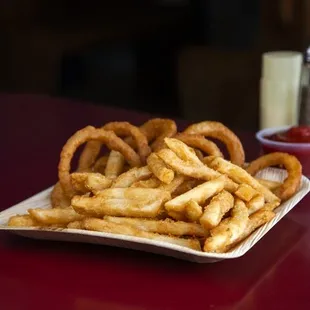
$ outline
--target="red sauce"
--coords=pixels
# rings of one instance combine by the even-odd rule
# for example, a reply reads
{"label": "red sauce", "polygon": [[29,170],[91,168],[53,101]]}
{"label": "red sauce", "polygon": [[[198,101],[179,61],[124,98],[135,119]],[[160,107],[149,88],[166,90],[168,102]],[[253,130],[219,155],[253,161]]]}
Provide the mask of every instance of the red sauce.
{"label": "red sauce", "polygon": [[264,137],[269,140],[281,142],[294,143],[310,143],[310,126],[295,126],[285,131],[279,132],[269,136]]}

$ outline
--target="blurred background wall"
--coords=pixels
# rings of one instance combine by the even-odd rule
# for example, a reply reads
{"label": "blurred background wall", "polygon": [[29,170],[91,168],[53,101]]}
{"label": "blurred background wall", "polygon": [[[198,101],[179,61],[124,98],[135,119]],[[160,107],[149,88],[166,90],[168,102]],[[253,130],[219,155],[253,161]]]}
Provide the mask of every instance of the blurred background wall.
{"label": "blurred background wall", "polygon": [[269,50],[290,49],[302,51],[308,43],[310,31],[310,5],[308,0],[157,0],[72,1],[6,0],[1,2],[0,15],[0,91],[18,93],[36,93],[75,98],[96,103],[150,112],[157,114],[194,120],[209,119],[222,121],[235,128],[256,130],[258,125],[258,109],[261,54]]}

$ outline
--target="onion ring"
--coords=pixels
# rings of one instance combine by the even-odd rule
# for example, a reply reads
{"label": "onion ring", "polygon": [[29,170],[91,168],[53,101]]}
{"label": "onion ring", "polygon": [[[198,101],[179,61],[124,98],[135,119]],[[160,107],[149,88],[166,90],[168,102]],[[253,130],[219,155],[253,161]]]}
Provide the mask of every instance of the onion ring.
{"label": "onion ring", "polygon": [[155,119],[151,119],[145,123],[140,127],[140,129],[145,135],[146,136],[149,143],[152,142],[151,147],[153,151],[157,151],[165,147],[165,145],[164,140],[167,136],[168,138],[174,136],[177,132],[177,128],[176,124],[173,120],[169,119],[153,118]]}
{"label": "onion ring", "polygon": [[189,134],[184,133],[180,133],[174,136],[174,138],[183,142],[190,147],[200,150],[209,155],[211,155],[219,157],[224,157],[222,153],[218,147],[215,143],[211,141],[206,139],[203,135]]}
{"label": "onion ring", "polygon": [[184,133],[189,134],[197,134],[217,139],[225,144],[229,153],[231,162],[239,166],[243,166],[245,159],[245,155],[243,147],[239,139],[231,130],[221,123],[212,121],[206,121],[191,125],[185,129]]}
{"label": "onion ring", "polygon": [[[71,161],[74,154],[78,147],[84,143],[89,141],[96,142],[105,143],[108,148],[118,151],[122,154],[131,166],[141,166],[140,156],[127,144],[120,138],[115,135],[113,131],[107,131],[103,129],[97,129],[91,126],[87,126],[73,134],[66,143],[63,148],[60,155],[60,161],[58,167],[58,175],[61,186],[64,191],[65,195],[71,198],[74,194],[74,190],[71,183],[70,171],[71,165]],[[92,154],[92,158],[95,160],[100,150],[100,146],[97,150],[97,154]]]}
{"label": "onion ring", "polygon": [[[109,122],[101,128],[107,131],[112,131],[118,136],[132,136],[137,146],[138,153],[140,157],[141,162],[145,163],[148,155],[150,154],[151,150],[148,145],[147,139],[138,127],[134,126],[127,122]],[[79,166],[78,171],[84,171],[90,168],[94,163],[100,151],[102,144],[98,141],[89,141],[84,148],[83,152],[81,154],[79,161]]]}
{"label": "onion ring", "polygon": [[96,161],[93,167],[93,171],[96,172],[103,174],[104,174],[106,165],[107,165],[108,157],[109,156],[103,156],[101,157],[97,160]]}
{"label": "onion ring", "polygon": [[273,191],[275,195],[283,201],[287,200],[295,194],[299,187],[301,181],[302,173],[302,167],[299,161],[295,156],[285,153],[277,152],[264,155],[251,162],[246,169],[247,172],[253,176],[259,171],[265,168],[272,166],[283,165],[287,171],[288,175],[287,177],[281,185]]}

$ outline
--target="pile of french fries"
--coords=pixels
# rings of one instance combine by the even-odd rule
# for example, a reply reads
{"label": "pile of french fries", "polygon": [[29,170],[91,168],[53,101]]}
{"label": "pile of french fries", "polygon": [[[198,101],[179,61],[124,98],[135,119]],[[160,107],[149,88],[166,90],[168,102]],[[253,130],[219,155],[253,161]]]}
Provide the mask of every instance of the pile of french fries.
{"label": "pile of french fries", "polygon": [[11,216],[7,225],[17,227],[34,227],[88,230],[140,237],[178,245],[198,251],[221,253],[229,251],[249,236],[258,228],[268,222],[275,216],[274,209],[280,205],[281,201],[271,192],[281,184],[255,178],[250,175],[242,168],[220,157],[208,156],[200,160],[194,150],[181,141],[173,138],[165,138],[166,147],[152,153],[147,159],[147,165],[130,169],[116,176],[110,178],[100,173],[90,172],[75,172],[71,174],[71,182],[77,194],[72,198],[70,207],[45,209],[41,208],[29,209],[28,214]]}

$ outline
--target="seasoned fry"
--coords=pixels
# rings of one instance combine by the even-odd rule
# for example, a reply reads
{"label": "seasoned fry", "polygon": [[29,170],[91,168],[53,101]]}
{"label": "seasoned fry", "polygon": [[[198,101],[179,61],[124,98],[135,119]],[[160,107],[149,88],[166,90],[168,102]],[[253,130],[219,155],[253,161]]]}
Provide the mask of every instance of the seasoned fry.
{"label": "seasoned fry", "polygon": [[218,253],[225,252],[227,247],[231,244],[237,241],[244,232],[247,226],[249,220],[247,208],[244,202],[239,199],[235,199],[235,203],[231,213],[231,217],[223,220],[217,227],[213,228],[210,232],[211,236],[206,239],[204,246],[204,251],[211,252],[216,252]]}
{"label": "seasoned fry", "polygon": [[267,180],[259,178],[256,177],[255,179],[264,186],[268,188],[268,189],[272,191],[279,187],[279,186],[283,183],[269,180]]}
{"label": "seasoned fry", "polygon": [[275,195],[281,199],[281,201],[285,201],[294,195],[298,189],[300,185],[302,174],[302,166],[298,159],[294,156],[286,153],[277,152],[273,152],[262,156],[251,162],[246,169],[248,173],[254,176],[257,172],[267,167],[279,165],[283,165],[287,171],[288,174],[287,177],[281,185],[274,190]]}
{"label": "seasoned fry", "polygon": [[243,184],[245,183],[239,185],[237,190],[234,194],[241,199],[247,202],[249,202],[252,198],[258,194],[258,193],[254,188],[247,184]]}
{"label": "seasoned fry", "polygon": [[160,180],[158,179],[154,176],[147,180],[144,180],[138,181],[132,184],[131,187],[146,188],[156,188],[160,186],[161,184]]}
{"label": "seasoned fry", "polygon": [[27,215],[15,215],[10,217],[8,222],[8,226],[13,227],[27,227],[36,226],[40,226],[40,223],[38,222],[33,218],[29,215],[25,214]]}
{"label": "seasoned fry", "polygon": [[249,215],[250,215],[262,208],[264,206],[265,202],[264,196],[260,194],[255,195],[250,201],[246,203],[246,205],[248,209]]}
{"label": "seasoned fry", "polygon": [[58,224],[63,224],[65,225],[71,222],[83,219],[83,216],[77,213],[71,208],[69,207],[70,208],[63,209],[59,209],[55,208],[51,209],[43,209],[39,208],[35,209],[29,209],[28,211],[31,217],[41,224],[47,225]]}
{"label": "seasoned fry", "polygon": [[264,207],[251,215],[244,231],[235,241],[230,244],[227,245],[225,251],[227,251],[231,249],[242,242],[243,241],[258,228],[267,223],[273,219],[275,215],[275,213],[270,210],[266,210]]}
{"label": "seasoned fry", "polygon": [[202,216],[203,212],[202,208],[195,200],[191,200],[185,204],[185,214],[188,220],[192,222],[196,222]]}
{"label": "seasoned fry", "polygon": [[86,218],[83,222],[84,227],[89,230],[100,231],[110,233],[133,236],[150,239],[165,242],[174,244],[193,249],[194,250],[201,251],[200,243],[199,240],[192,238],[193,239],[188,239],[157,234],[155,233],[143,231],[136,229],[131,226],[127,225],[122,225],[95,218]]}
{"label": "seasoned fry", "polygon": [[215,143],[211,141],[206,139],[203,135],[190,134],[180,133],[181,134],[177,134],[174,138],[179,140],[183,142],[190,147],[197,149],[195,150],[200,150],[204,152],[205,154],[212,155],[220,157],[224,157],[222,153]]}
{"label": "seasoned fry", "polygon": [[89,216],[101,217],[105,215],[118,216],[139,217],[154,218],[163,210],[163,206],[166,201],[170,199],[170,195],[168,192],[157,189],[152,189],[128,188],[124,189],[118,188],[108,189],[93,197],[75,196],[71,202],[72,206],[77,213]]}
{"label": "seasoned fry", "polygon": [[93,167],[93,171],[96,172],[103,174],[105,173],[105,168],[107,164],[108,158],[108,156],[103,156],[101,157],[97,160],[96,161]]}
{"label": "seasoned fry", "polygon": [[126,172],[120,175],[114,182],[111,186],[113,188],[125,188],[129,187],[134,183],[141,180],[146,179],[152,176],[152,172],[150,171],[149,167],[145,166],[143,167],[137,168],[133,168]]}
{"label": "seasoned fry", "polygon": [[72,229],[84,229],[83,222],[81,219],[80,221],[76,221],[70,222],[67,226],[67,228]]}
{"label": "seasoned fry", "polygon": [[104,173],[107,178],[114,179],[118,177],[122,172],[124,167],[125,160],[124,156],[120,153],[116,151],[111,150],[110,154],[109,155],[105,169],[105,173]]}
{"label": "seasoned fry", "polygon": [[53,208],[66,208],[70,206],[70,200],[65,194],[59,182],[57,182],[54,187],[51,193],[51,203]]}
{"label": "seasoned fry", "polygon": [[194,178],[205,180],[210,180],[219,177],[221,174],[208,167],[204,165],[194,165],[190,162],[185,162],[177,156],[174,152],[169,149],[161,149],[157,154],[165,163],[175,171],[180,174]]}
{"label": "seasoned fry", "polygon": [[193,149],[189,147],[184,143],[180,140],[173,138],[165,138],[164,140],[169,149],[175,153],[182,161],[192,163],[193,165],[202,166],[203,164],[199,159]]}
{"label": "seasoned fry", "polygon": [[229,162],[221,158],[217,157],[212,160],[209,164],[209,166],[218,171],[229,176],[232,180],[240,184],[243,183],[247,184],[251,186],[264,196],[266,202],[279,201],[279,198],[275,195],[267,188],[262,185],[248,173],[240,167]]}
{"label": "seasoned fry", "polygon": [[168,184],[171,183],[174,178],[174,171],[168,168],[167,167],[161,158],[160,158],[154,153],[152,153],[147,159],[147,163],[149,168],[158,179],[164,183]]}
{"label": "seasoned fry", "polygon": [[105,216],[104,219],[108,222],[114,223],[118,224],[129,225],[137,229],[144,231],[152,232],[169,235],[182,236],[190,236],[203,237],[209,233],[203,229],[199,224],[193,223],[188,223],[180,221],[174,221],[169,219],[161,220],[156,220],[133,218],[115,217],[109,216]]}
{"label": "seasoned fry", "polygon": [[211,229],[215,227],[220,224],[220,222],[225,214],[234,206],[234,197],[228,192],[224,190],[213,196],[213,197],[210,202],[205,208],[202,216],[200,219],[200,223],[206,230]]}
{"label": "seasoned fry", "polygon": [[187,203],[191,200],[195,201],[199,204],[203,204],[206,200],[223,189],[225,185],[225,178],[226,177],[222,176],[218,178],[204,183],[181,195],[176,197],[170,201],[166,202],[165,207],[168,212],[175,211],[179,212],[184,210]]}

